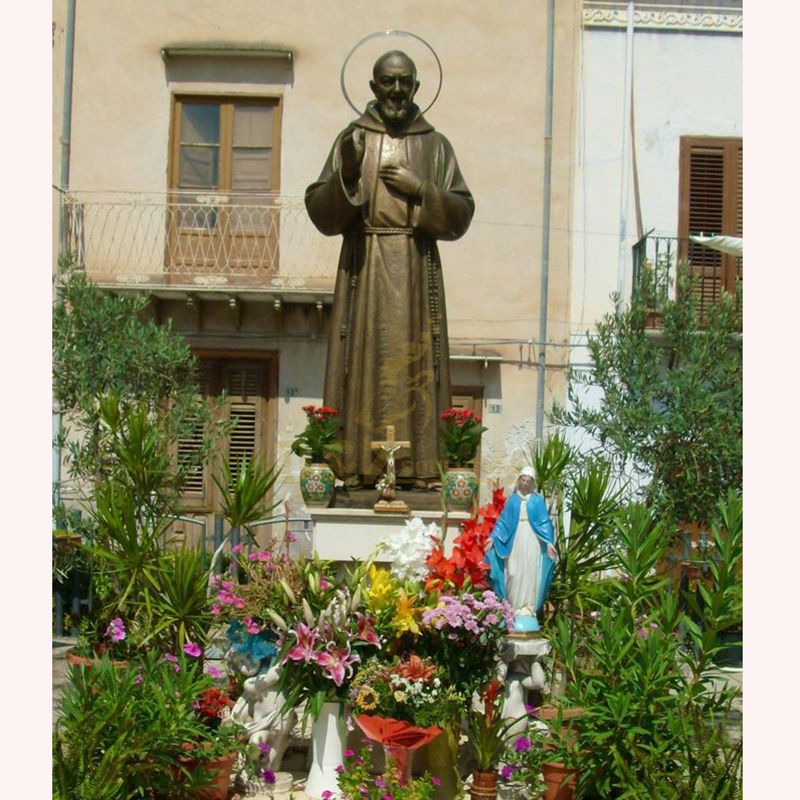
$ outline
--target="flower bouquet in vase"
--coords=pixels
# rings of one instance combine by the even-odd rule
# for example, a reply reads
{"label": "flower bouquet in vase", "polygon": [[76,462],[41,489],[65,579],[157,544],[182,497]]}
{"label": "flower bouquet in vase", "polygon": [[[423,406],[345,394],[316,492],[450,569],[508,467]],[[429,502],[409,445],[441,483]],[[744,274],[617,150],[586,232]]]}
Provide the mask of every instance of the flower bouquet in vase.
{"label": "flower bouquet in vase", "polygon": [[416,750],[432,741],[443,733],[443,725],[457,714],[465,699],[452,686],[446,689],[434,663],[412,655],[404,659],[395,659],[389,663],[382,663],[375,658],[370,659],[358,671],[350,688],[349,699],[357,724],[368,738],[383,746],[386,758],[387,769],[403,787],[410,784],[413,755]]}
{"label": "flower bouquet in vase", "polygon": [[279,632],[277,661],[282,666],[278,688],[286,698],[285,707],[295,707],[305,702],[305,715],[312,718],[312,764],[305,790],[308,797],[321,798],[324,792],[336,792],[336,767],[342,763],[346,732],[343,719],[343,710],[355,666],[380,649],[381,642],[374,626],[374,619],[361,612],[361,589],[357,587],[361,578],[349,581],[356,587],[353,591],[346,581],[338,582],[325,577],[330,571],[330,565],[314,560],[299,563],[300,582],[304,586],[299,594],[284,580],[282,587],[285,595],[280,614],[270,609],[269,615]]}
{"label": "flower bouquet in vase", "polygon": [[307,420],[306,428],[292,442],[291,447],[292,453],[306,458],[306,464],[300,471],[300,486],[302,495],[306,505],[314,507],[326,507],[329,503],[333,493],[335,477],[333,471],[327,464],[328,454],[341,452],[342,448],[336,440],[341,423],[337,410],[324,406],[319,407],[309,405],[303,407]]}
{"label": "flower bouquet in vase", "polygon": [[472,511],[478,486],[477,475],[468,465],[475,460],[482,433],[488,429],[481,425],[481,418],[467,409],[448,408],[439,415],[442,423],[440,432],[444,457],[449,465],[444,479],[443,490],[448,509],[453,510]]}

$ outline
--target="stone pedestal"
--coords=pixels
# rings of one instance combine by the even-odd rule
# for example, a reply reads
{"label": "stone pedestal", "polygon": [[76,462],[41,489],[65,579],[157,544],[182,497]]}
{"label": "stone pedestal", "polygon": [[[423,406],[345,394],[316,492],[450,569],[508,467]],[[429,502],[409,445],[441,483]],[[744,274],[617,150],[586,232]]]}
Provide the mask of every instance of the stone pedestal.
{"label": "stone pedestal", "polygon": [[[373,553],[378,544],[391,534],[405,529],[405,523],[412,515],[421,518],[426,525],[434,521],[441,530],[443,519],[442,511],[411,510],[409,514],[383,512],[377,513],[371,509],[347,508],[328,508],[324,509],[308,509],[313,520],[312,547],[323,560],[348,562],[352,559],[366,559]],[[450,512],[447,516],[447,531],[444,552],[449,555],[452,551],[452,540],[459,535],[461,523],[469,518],[469,514],[462,512]]]}
{"label": "stone pedestal", "polygon": [[[505,672],[506,685],[503,718],[517,718],[526,716],[525,706],[528,701],[528,693],[535,690],[541,691],[545,688],[546,678],[542,663],[552,650],[548,639],[539,636],[531,637],[519,637],[507,636],[503,641],[500,652]],[[522,719],[511,729],[514,736],[522,734],[526,726],[526,720]]]}
{"label": "stone pedestal", "polygon": [[[375,489],[350,489],[339,485],[335,491],[329,507],[338,509],[353,508],[372,509],[379,496],[379,492]],[[395,494],[395,499],[406,503],[413,514],[419,511],[441,511],[442,505],[441,492],[437,490],[427,491],[410,490],[397,487]]]}

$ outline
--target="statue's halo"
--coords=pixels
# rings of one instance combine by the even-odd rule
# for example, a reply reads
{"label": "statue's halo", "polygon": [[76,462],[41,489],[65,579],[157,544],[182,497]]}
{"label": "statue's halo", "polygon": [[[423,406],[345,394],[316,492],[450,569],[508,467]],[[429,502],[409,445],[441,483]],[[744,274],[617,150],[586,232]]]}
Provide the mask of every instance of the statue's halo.
{"label": "statue's halo", "polygon": [[[435,51],[429,43],[417,35],[406,31],[394,30],[372,32],[359,40],[352,48],[343,62],[340,74],[340,84],[343,95],[350,107],[359,115],[363,112],[363,105],[359,108],[352,101],[346,87],[346,71],[354,54],[367,43],[378,38],[390,36],[408,37],[422,44],[433,57],[438,73],[438,85],[433,98],[424,109],[422,113],[426,113],[434,104],[438,98],[442,87],[443,75],[441,63]],[[418,72],[422,71],[418,60],[413,53],[409,51],[408,55],[417,63]],[[375,54],[369,65],[371,79],[371,67],[374,62],[384,51]],[[363,81],[364,77],[362,73],[359,80]]]}

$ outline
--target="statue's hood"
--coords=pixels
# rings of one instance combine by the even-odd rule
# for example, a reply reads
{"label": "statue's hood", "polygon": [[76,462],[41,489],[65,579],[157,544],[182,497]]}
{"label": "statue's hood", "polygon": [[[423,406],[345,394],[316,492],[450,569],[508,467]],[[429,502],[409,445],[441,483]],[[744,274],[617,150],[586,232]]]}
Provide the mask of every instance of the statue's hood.
{"label": "statue's hood", "polygon": [[[377,108],[377,101],[373,100],[368,105],[363,115],[353,123],[355,126],[379,133],[387,133],[385,124]],[[401,135],[412,135],[432,132],[435,128],[426,121],[417,105],[413,103],[409,115],[410,121],[400,131]]]}

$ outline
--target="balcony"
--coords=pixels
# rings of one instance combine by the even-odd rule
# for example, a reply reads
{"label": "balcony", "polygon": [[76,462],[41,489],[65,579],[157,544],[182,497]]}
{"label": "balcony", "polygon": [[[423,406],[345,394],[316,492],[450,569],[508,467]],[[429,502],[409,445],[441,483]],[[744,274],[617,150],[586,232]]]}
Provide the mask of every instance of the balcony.
{"label": "balcony", "polygon": [[[675,237],[657,236],[648,233],[633,246],[633,292],[647,291],[649,315],[646,321],[646,327],[657,329],[661,327],[660,313],[666,300],[674,300],[676,295],[676,277],[679,265],[687,270],[692,282],[691,292],[697,314],[702,324],[711,306],[725,293],[735,293],[742,280],[742,258],[726,254],[690,240]],[[737,299],[737,309],[741,320],[741,292]],[[648,266],[651,273],[649,280],[645,282],[645,270]]]}
{"label": "balcony", "polygon": [[302,197],[263,194],[256,196],[210,194],[115,192],[70,192],[64,196],[65,246],[90,279],[101,285],[198,292],[227,291],[319,296],[332,294],[340,245],[339,237],[323,237],[314,227],[306,213]]}

